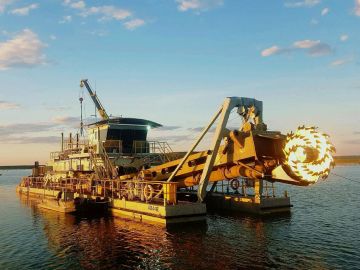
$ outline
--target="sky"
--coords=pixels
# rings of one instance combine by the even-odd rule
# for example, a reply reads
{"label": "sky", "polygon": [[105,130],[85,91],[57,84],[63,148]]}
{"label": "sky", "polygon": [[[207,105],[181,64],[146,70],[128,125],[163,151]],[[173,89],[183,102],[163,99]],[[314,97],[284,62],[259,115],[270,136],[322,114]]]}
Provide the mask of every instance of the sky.
{"label": "sky", "polygon": [[[0,165],[31,164],[36,160],[47,161],[50,151],[59,150],[60,133],[78,131],[80,114],[79,96],[84,96],[85,118],[93,122],[94,107],[87,93],[79,87],[80,80],[86,78],[96,90],[108,113],[116,116],[145,118],[162,124],[163,128],[150,130],[150,138],[168,142],[176,150],[187,150],[198,134],[201,127],[205,126],[227,96],[238,96],[255,98],[264,102],[264,120],[270,130],[279,130],[285,134],[303,124],[313,126],[330,135],[339,155],[360,155],[360,0],[127,0],[83,0],[54,0],[48,1],[0,0]],[[236,128],[240,122],[232,114],[229,125]],[[206,148],[208,140],[201,147]]]}

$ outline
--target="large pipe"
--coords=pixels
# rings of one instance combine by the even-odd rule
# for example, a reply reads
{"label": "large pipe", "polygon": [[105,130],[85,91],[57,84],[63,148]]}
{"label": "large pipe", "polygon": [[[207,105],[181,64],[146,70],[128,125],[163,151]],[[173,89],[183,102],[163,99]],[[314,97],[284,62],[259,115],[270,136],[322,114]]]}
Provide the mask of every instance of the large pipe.
{"label": "large pipe", "polygon": [[[227,179],[229,180],[240,177],[244,177],[254,179],[261,179],[265,176],[262,172],[263,168],[259,165],[255,166],[255,169],[252,168],[244,164],[235,165],[228,168],[224,167],[221,167],[216,170],[212,171],[209,177],[209,182],[214,182],[221,181]],[[175,181],[179,183],[177,187],[187,187],[197,185],[199,184],[201,173],[181,179],[175,179]]]}

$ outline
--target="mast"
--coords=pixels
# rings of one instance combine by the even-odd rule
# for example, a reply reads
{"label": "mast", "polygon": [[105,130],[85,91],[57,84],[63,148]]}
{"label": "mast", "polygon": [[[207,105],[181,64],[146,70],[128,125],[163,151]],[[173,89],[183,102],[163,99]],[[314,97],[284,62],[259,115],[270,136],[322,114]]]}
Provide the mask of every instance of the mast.
{"label": "mast", "polygon": [[80,135],[83,136],[84,125],[83,122],[83,97],[80,97],[79,99],[81,107],[81,115],[80,130]]}

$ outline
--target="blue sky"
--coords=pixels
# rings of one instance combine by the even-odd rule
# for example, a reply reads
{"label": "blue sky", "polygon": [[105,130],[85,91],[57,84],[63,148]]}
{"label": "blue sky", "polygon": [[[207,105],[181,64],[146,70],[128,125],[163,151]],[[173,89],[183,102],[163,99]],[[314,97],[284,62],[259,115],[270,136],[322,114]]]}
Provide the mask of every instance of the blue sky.
{"label": "blue sky", "polygon": [[[92,1],[60,0],[44,1],[0,0],[0,164],[29,163],[36,159],[46,161],[49,151],[58,149],[57,137],[60,131],[68,131],[77,126],[79,113],[80,78],[88,78],[97,91],[109,114],[147,118],[163,124],[165,129],[151,131],[151,137],[168,140],[177,150],[185,150],[196,136],[196,128],[205,125],[226,96],[246,96],[263,100],[265,121],[270,129],[288,132],[303,124],[315,125],[325,132],[330,134],[339,154],[360,154],[360,83],[359,79],[360,23],[360,1],[346,0],[162,0]],[[86,116],[92,115],[93,105],[85,94]]]}

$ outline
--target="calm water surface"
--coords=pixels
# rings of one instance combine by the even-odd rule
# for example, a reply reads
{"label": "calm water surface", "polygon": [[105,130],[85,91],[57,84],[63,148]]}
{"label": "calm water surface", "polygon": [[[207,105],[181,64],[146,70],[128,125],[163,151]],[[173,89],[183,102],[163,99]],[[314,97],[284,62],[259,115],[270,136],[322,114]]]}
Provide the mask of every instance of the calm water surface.
{"label": "calm water surface", "polygon": [[304,188],[286,186],[294,205],[291,215],[272,218],[261,218],[245,216],[208,215],[206,226],[194,225],[167,230],[154,226],[108,217],[88,218],[59,214],[55,212],[38,209],[34,203],[18,196],[15,192],[15,187],[21,176],[29,174],[27,170],[9,171],[1,171],[0,182],[0,269],[171,269],[259,269],[270,268],[293,269],[360,269],[360,166],[336,167],[334,173],[354,179],[357,183],[332,176],[326,181],[310,187]]}

